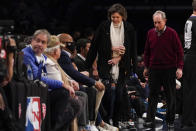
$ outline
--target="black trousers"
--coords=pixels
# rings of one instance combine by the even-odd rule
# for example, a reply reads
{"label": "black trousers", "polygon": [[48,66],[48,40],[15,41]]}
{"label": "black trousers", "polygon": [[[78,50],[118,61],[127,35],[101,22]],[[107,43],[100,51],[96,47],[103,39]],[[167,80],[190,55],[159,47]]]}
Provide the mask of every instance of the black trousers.
{"label": "black trousers", "polygon": [[176,74],[176,68],[173,68],[169,69],[150,69],[149,72],[149,87],[150,91],[149,94],[149,98],[147,114],[147,121],[154,122],[155,115],[157,107],[158,99],[158,94],[160,93],[162,85],[164,87],[164,91],[166,96],[167,109],[166,120],[167,123],[171,123],[174,121],[175,115],[175,109],[176,91],[176,80],[175,82]]}
{"label": "black trousers", "polygon": [[60,89],[55,89],[53,90],[49,93],[50,97],[51,116],[51,122],[52,130],[57,131],[63,131],[68,129],[70,124],[71,124],[72,120],[75,118],[79,111],[80,110],[80,106],[79,101],[70,97],[68,90],[67,90],[64,88],[58,88]]}
{"label": "black trousers", "polygon": [[195,58],[196,60],[196,55],[185,55],[184,69],[182,70],[184,71],[183,76],[183,107],[182,120],[182,124],[184,125],[188,125],[192,123],[192,122],[196,122],[196,89],[196,63]]}
{"label": "black trousers", "polygon": [[140,96],[134,99],[132,99],[130,100],[131,104],[131,107],[135,109],[136,113],[139,118],[142,118],[142,115],[145,111],[145,106],[143,102],[143,101]]}
{"label": "black trousers", "polygon": [[91,121],[95,121],[95,111],[96,97],[97,92],[95,88],[91,87],[82,87],[81,85],[80,90],[81,91],[85,91],[83,92],[87,93],[88,99],[88,111],[89,115],[88,113],[88,119]]}
{"label": "black trousers", "polygon": [[79,102],[80,100],[81,106],[80,113],[78,115],[78,126],[86,126],[88,123],[88,117],[89,119],[88,114],[89,116],[88,112],[89,114],[88,107],[88,97],[87,93],[86,93],[82,91],[76,91],[75,93],[78,98]]}
{"label": "black trousers", "polygon": [[111,87],[111,82],[108,80],[102,80],[102,82],[104,85],[106,89],[102,100],[102,104],[104,108],[104,109],[107,113],[107,115],[103,115],[103,117],[104,121],[108,122],[110,121],[108,120],[113,118],[114,108],[116,93],[116,87]]}

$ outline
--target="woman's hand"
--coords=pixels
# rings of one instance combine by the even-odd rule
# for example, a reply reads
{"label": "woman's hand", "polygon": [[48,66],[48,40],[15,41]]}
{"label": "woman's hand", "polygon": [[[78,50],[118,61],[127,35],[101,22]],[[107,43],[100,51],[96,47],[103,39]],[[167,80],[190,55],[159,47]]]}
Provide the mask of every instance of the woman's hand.
{"label": "woman's hand", "polygon": [[125,54],[125,50],[126,50],[124,46],[122,45],[120,46],[119,47],[119,53],[121,56]]}
{"label": "woman's hand", "polygon": [[112,51],[117,53],[117,54],[121,55],[121,56],[125,54],[125,49],[126,51],[125,46],[121,45],[120,46],[116,46],[112,47]]}
{"label": "woman's hand", "polygon": [[5,109],[5,105],[3,97],[0,92],[0,109],[3,110]]}
{"label": "woman's hand", "polygon": [[109,64],[115,65],[118,64],[121,59],[121,56],[117,56],[119,57],[115,57],[108,61],[108,65]]}

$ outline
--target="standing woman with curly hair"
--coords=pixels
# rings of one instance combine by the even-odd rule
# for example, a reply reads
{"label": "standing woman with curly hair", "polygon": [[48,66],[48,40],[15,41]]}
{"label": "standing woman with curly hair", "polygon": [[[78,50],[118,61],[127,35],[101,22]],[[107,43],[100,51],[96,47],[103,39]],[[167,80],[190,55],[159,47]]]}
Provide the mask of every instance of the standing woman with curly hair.
{"label": "standing woman with curly hair", "polygon": [[126,121],[130,119],[129,114],[130,110],[129,105],[129,100],[127,94],[127,90],[125,86],[125,79],[135,70],[136,64],[136,59],[137,53],[135,37],[135,32],[134,28],[131,24],[127,22],[127,12],[125,8],[120,4],[113,4],[108,10],[108,20],[100,24],[96,31],[89,51],[87,57],[86,62],[90,69],[96,57],[98,56],[97,65],[98,73],[101,80],[106,85],[106,91],[103,100],[103,105],[107,112],[108,112],[107,121],[113,120],[115,125],[116,125],[118,121]]}

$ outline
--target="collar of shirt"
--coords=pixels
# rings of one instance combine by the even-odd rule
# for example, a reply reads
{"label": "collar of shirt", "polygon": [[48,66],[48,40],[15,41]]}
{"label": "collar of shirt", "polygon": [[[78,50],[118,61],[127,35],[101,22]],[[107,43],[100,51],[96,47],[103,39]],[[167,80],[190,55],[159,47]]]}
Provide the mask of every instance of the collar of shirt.
{"label": "collar of shirt", "polygon": [[158,36],[159,36],[165,32],[166,29],[166,25],[163,30],[160,31],[156,30],[156,27],[155,30],[157,32]]}
{"label": "collar of shirt", "polygon": [[[41,56],[39,56],[35,55],[36,59],[38,64],[42,62],[43,62],[43,66],[45,63],[45,58],[42,53]],[[33,50],[31,43],[30,45],[27,45],[27,47],[29,47]]]}
{"label": "collar of shirt", "polygon": [[45,59],[43,55],[41,53],[41,56],[38,56],[36,55],[37,62],[39,63],[43,62],[43,65],[45,63]]}
{"label": "collar of shirt", "polygon": [[71,53],[67,52],[69,51],[63,50],[61,50],[67,53],[69,57],[71,57]]}
{"label": "collar of shirt", "polygon": [[87,59],[81,55],[82,54],[77,54],[79,57],[85,61]]}
{"label": "collar of shirt", "polygon": [[54,63],[51,59],[47,58],[46,63],[46,65],[56,65],[56,63]]}

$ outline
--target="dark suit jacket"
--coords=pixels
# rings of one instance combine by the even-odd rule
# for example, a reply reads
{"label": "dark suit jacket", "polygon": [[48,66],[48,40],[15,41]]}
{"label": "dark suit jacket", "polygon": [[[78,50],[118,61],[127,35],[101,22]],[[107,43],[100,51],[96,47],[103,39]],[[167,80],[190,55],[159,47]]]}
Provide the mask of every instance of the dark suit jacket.
{"label": "dark suit jacket", "polygon": [[89,73],[89,70],[85,62],[81,57],[77,55],[74,59],[74,63],[75,63],[78,69],[78,71],[81,71],[79,72],[84,71],[88,71]]}
{"label": "dark suit jacket", "polygon": [[[111,21],[105,21],[99,26],[95,33],[94,39],[92,41],[91,46],[86,59],[87,66],[90,68],[92,65],[98,53],[98,60],[97,64],[99,75],[100,78],[105,79],[111,79],[110,72],[112,66],[108,64],[108,60],[109,60],[113,57],[111,56],[112,52],[111,47],[112,47],[110,37],[110,27]],[[133,64],[133,70],[135,71],[136,66],[137,48],[136,50],[135,32],[134,28],[130,23],[126,22],[124,22],[124,45],[126,49],[125,53],[121,60],[119,64],[120,69],[119,73],[119,77],[120,79],[124,79],[126,75],[130,74],[132,69],[131,64],[131,60]]]}
{"label": "dark suit jacket", "polygon": [[89,86],[93,86],[95,84],[95,80],[86,76],[82,74],[73,67],[71,60],[67,53],[64,50],[63,52],[62,50],[61,55],[58,61],[58,62],[62,69],[72,78],[76,81],[85,85]]}

